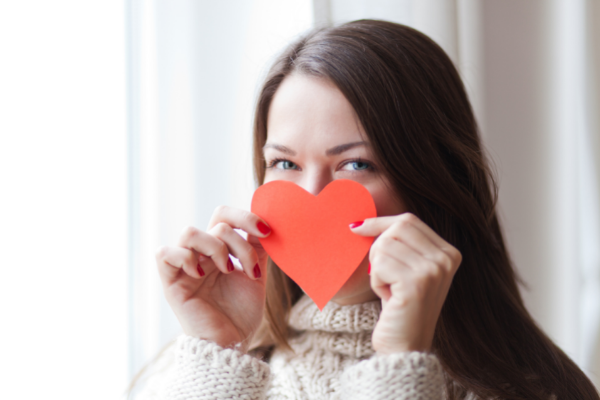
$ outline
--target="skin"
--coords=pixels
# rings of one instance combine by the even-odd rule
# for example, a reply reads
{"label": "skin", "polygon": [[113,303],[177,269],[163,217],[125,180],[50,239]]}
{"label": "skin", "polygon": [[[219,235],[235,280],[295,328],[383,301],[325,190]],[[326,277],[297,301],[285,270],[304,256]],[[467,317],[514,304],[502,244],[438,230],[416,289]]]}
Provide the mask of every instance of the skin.
{"label": "skin", "polygon": [[[395,196],[371,150],[370,144],[352,107],[335,85],[327,80],[295,73],[284,80],[273,98],[267,123],[268,137],[264,150],[266,165],[265,183],[274,180],[290,180],[316,196],[333,179],[349,179],[357,181],[369,190],[375,202],[378,216],[364,221],[360,226],[351,229],[355,234],[376,237],[368,255],[332,300],[341,305],[357,304],[381,298],[382,313],[373,333],[373,347],[380,354],[410,351],[429,351],[441,309],[454,275],[461,261],[460,253],[415,216],[407,211],[403,202]],[[269,235],[258,230],[258,223],[267,224],[257,216],[247,211],[221,206],[216,209],[206,232],[190,226],[182,233],[178,246],[163,246],[156,253],[157,264],[166,298],[181,323],[184,334],[214,341],[223,347],[236,346],[245,351],[261,320],[264,305],[267,255],[257,238]],[[228,269],[228,254],[239,258],[244,271]],[[248,232],[247,241],[235,231],[234,227]],[[371,262],[371,275],[367,274]],[[200,264],[202,276],[197,268]]]}

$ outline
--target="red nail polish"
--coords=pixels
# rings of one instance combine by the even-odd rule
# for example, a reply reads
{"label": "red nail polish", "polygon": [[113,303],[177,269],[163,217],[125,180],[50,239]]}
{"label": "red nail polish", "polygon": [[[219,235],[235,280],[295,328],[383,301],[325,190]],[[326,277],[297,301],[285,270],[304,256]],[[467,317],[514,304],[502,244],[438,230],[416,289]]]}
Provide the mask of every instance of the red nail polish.
{"label": "red nail polish", "polygon": [[204,277],[205,276],[205,272],[203,270],[200,265],[200,263],[198,263],[197,268],[198,274],[199,272],[200,277]]}
{"label": "red nail polish", "polygon": [[257,227],[260,232],[265,235],[271,232],[271,229],[265,224],[261,221],[260,220],[257,224]]}
{"label": "red nail polish", "polygon": [[349,225],[351,229],[352,229],[356,228],[360,226],[365,222],[363,221],[357,221],[355,222],[354,222]]}
{"label": "red nail polish", "polygon": [[368,273],[370,276],[371,270],[371,263],[369,263],[368,268]]}
{"label": "red nail polish", "polygon": [[227,267],[228,272],[230,272],[234,271],[234,267],[232,262],[230,258],[228,258]]}
{"label": "red nail polish", "polygon": [[254,267],[253,272],[256,279],[260,278],[261,276],[261,272],[258,262]]}

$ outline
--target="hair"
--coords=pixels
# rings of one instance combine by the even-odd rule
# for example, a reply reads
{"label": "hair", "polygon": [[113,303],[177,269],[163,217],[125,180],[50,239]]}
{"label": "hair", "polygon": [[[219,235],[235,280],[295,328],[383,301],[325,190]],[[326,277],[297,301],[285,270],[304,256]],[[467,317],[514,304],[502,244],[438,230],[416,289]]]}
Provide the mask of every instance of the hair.
{"label": "hair", "polygon": [[[336,27],[314,30],[291,45],[279,56],[270,70],[258,97],[254,125],[254,166],[257,185],[263,184],[266,167],[262,151],[267,139],[267,121],[270,104],[279,86],[288,75],[297,74],[328,79],[335,84],[353,107],[372,146],[373,151],[396,196],[403,201],[407,208],[462,253],[462,264],[455,275],[437,324],[431,350],[439,359],[445,371],[449,399],[464,399],[469,391],[483,398],[496,397],[507,399],[548,399],[552,394],[561,399],[599,399],[596,389],[574,362],[543,333],[526,310],[518,288],[521,282],[514,269],[506,248],[496,212],[497,186],[483,152],[476,121],[463,84],[453,63],[441,48],[427,36],[409,27],[385,21],[359,20]],[[278,345],[289,349],[287,320],[291,308],[303,293],[269,258],[265,315],[253,346],[256,350]]]}

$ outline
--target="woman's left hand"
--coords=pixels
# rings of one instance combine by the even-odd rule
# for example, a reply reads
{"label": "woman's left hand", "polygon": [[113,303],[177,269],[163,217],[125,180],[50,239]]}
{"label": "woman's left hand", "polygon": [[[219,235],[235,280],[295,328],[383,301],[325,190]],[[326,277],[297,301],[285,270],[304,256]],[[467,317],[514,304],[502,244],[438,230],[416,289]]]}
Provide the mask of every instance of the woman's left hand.
{"label": "woman's left hand", "polygon": [[380,354],[413,351],[430,351],[437,322],[453,278],[462,260],[461,253],[455,248],[444,240],[414,214],[406,213],[398,215],[366,219],[362,225],[351,230],[360,236],[377,236],[370,250],[369,258],[371,265],[371,288],[382,300],[382,313],[373,333],[372,342],[374,349]]}

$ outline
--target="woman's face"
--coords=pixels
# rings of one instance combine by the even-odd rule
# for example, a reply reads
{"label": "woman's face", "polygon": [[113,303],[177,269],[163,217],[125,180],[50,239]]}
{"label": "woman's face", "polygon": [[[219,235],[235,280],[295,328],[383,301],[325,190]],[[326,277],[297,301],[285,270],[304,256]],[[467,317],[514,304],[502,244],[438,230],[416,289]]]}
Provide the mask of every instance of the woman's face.
{"label": "woman's face", "polygon": [[[378,216],[395,215],[406,211],[405,206],[396,200],[378,164],[362,126],[351,105],[335,85],[326,79],[300,74],[294,74],[285,78],[275,94],[270,107],[267,124],[268,135],[266,144],[263,149],[267,167],[264,181],[283,180],[292,181],[314,195],[318,194],[327,184],[336,179],[347,179],[356,181],[368,189],[374,200]],[[341,305],[354,304],[377,299],[370,286],[367,255],[355,272],[335,296],[332,300]]]}

